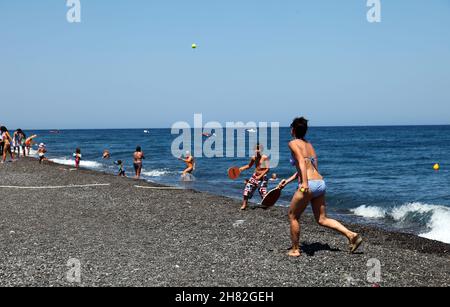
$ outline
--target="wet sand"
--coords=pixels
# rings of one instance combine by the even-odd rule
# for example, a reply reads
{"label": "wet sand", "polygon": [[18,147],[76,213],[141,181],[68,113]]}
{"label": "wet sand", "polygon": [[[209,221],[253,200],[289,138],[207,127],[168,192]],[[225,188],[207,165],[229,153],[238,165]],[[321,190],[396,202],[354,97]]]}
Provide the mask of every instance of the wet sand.
{"label": "wet sand", "polygon": [[[357,254],[348,255],[346,239],[329,230],[318,227],[309,214],[302,219],[303,232],[301,237],[303,256],[297,259],[287,258],[286,253],[290,245],[286,208],[274,208],[266,211],[258,209],[239,213],[240,203],[235,200],[189,190],[173,190],[153,189],[156,185],[87,170],[71,171],[69,167],[52,164],[40,165],[33,159],[23,159],[17,162],[0,165],[0,253],[0,286],[275,286],[372,286],[367,277],[369,259],[375,258],[382,262],[380,286],[450,286],[450,245],[405,234],[387,232],[382,230],[355,225],[347,225],[364,236],[365,242]],[[67,279],[67,261],[76,257],[81,263],[81,283],[70,283]],[[151,189],[136,188],[137,184]]]}

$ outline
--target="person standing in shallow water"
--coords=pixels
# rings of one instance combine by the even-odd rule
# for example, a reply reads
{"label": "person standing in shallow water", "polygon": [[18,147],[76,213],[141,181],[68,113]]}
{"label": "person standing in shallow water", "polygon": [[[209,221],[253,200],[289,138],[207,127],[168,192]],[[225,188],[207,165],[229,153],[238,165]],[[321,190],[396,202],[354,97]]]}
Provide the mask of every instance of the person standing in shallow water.
{"label": "person standing in shallow water", "polygon": [[325,196],[326,192],[326,184],[318,169],[318,159],[313,145],[305,139],[306,134],[308,130],[308,121],[303,118],[296,118],[291,125],[291,133],[294,138],[289,144],[292,157],[291,164],[297,168],[297,172],[291,177],[282,181],[279,186],[282,190],[290,183],[298,178],[298,189],[293,198],[290,207],[289,216],[292,247],[288,255],[292,257],[300,257],[301,255],[299,240],[300,236],[300,225],[299,220],[309,203],[311,203],[315,218],[319,225],[338,231],[348,239],[350,244],[349,249],[350,253],[354,253],[359,247],[363,241],[360,235],[349,230],[337,221],[327,217]]}
{"label": "person standing in shallow water", "polygon": [[137,146],[136,150],[133,157],[134,159],[133,163],[135,171],[135,179],[140,179],[143,163],[143,159],[145,159],[144,153],[143,152],[140,146]]}

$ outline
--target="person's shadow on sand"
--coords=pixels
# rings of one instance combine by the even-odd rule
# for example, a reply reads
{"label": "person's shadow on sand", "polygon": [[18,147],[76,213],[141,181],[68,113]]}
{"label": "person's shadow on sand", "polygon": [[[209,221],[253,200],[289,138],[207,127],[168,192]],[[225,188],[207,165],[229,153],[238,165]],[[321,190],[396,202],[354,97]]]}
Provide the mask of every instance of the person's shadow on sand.
{"label": "person's shadow on sand", "polygon": [[325,251],[335,252],[339,252],[341,251],[340,249],[332,248],[327,244],[318,243],[314,243],[310,244],[310,243],[303,242],[301,246],[301,248],[302,252],[309,256],[314,256],[316,252]]}

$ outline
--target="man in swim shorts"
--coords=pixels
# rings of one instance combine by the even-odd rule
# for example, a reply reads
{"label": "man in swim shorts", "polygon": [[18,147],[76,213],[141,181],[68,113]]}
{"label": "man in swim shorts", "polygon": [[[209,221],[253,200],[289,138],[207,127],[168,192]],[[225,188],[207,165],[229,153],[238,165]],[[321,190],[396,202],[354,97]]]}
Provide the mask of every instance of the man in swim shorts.
{"label": "man in swim shorts", "polygon": [[140,146],[137,146],[136,150],[133,156],[133,164],[135,171],[135,180],[140,179],[143,163],[143,159],[145,159],[144,153],[141,148]]}
{"label": "man in swim shorts", "polygon": [[269,165],[269,157],[262,154],[262,147],[258,144],[255,149],[255,155],[251,159],[248,165],[240,168],[241,173],[242,172],[251,168],[255,166],[256,169],[255,172],[249,180],[245,187],[243,194],[243,202],[241,210],[246,210],[248,207],[248,202],[253,196],[255,192],[259,186],[259,193],[262,199],[266,196],[267,192],[268,183],[268,179],[267,175],[270,170]]}

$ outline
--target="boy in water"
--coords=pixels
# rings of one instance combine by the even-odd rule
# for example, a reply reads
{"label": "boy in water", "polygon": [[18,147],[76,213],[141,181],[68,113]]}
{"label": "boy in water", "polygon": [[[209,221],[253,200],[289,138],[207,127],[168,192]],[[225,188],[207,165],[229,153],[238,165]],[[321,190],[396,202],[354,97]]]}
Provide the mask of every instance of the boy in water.
{"label": "boy in water", "polygon": [[75,167],[78,171],[79,168],[82,156],[81,151],[78,147],[73,155],[75,159]]}
{"label": "boy in water", "polygon": [[245,187],[243,195],[244,196],[242,205],[241,210],[246,210],[248,207],[248,201],[253,197],[254,193],[259,187],[259,191],[261,198],[265,197],[267,193],[268,181],[267,175],[270,170],[269,165],[269,157],[262,154],[262,147],[258,143],[255,150],[255,155],[251,159],[248,165],[240,168],[241,173],[242,172],[249,169],[251,169],[254,165],[256,169],[253,175],[248,181]]}
{"label": "boy in water", "polygon": [[126,174],[125,169],[123,165],[123,162],[120,160],[117,161],[113,163],[117,165],[118,167],[119,165],[119,169],[118,176],[121,177],[126,177]]}

